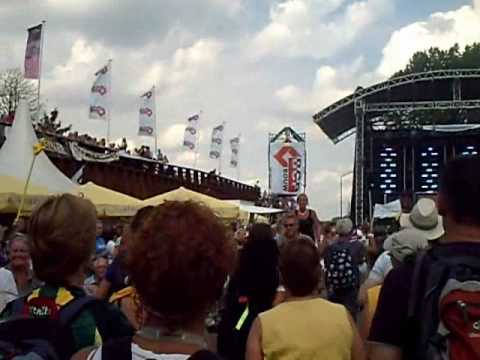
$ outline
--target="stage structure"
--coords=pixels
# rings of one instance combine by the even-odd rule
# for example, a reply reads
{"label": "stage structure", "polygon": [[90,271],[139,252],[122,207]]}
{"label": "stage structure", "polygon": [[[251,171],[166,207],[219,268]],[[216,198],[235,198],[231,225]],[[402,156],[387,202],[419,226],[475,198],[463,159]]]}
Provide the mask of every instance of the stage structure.
{"label": "stage structure", "polygon": [[274,196],[293,197],[305,191],[306,185],[306,133],[296,133],[291,127],[286,127],[276,134],[269,134],[268,156],[269,162],[269,185],[270,193]]}
{"label": "stage structure", "polygon": [[420,196],[434,196],[438,189],[439,176],[446,161],[457,156],[479,155],[480,149],[480,69],[455,69],[412,74],[395,78],[366,88],[358,87],[354,93],[338,101],[314,115],[314,121],[335,144],[356,133],[354,172],[354,185],[352,195],[352,216],[356,223],[360,224],[371,217],[374,204],[401,199],[403,208],[408,208]]}

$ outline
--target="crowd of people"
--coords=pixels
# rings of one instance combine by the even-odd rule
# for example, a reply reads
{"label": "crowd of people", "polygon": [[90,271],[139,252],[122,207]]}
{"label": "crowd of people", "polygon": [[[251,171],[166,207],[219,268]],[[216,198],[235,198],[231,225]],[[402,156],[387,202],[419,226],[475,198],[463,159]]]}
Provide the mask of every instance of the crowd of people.
{"label": "crowd of people", "polygon": [[298,196],[296,210],[285,214],[277,224],[252,224],[247,228],[229,229],[207,206],[193,202],[167,202],[159,206],[142,208],[130,221],[117,224],[112,239],[107,239],[102,223],[97,219],[94,206],[87,200],[70,195],[53,196],[35,210],[26,224],[19,226],[9,236],[7,265],[0,270],[0,358],[35,354],[36,359],[176,359],[272,360],[277,359],[357,359],[390,360],[413,359],[480,359],[480,157],[453,159],[443,170],[440,192],[435,200],[420,198],[411,211],[398,218],[398,231],[390,233],[362,226],[358,230],[348,217],[322,225],[315,211],[308,208],[308,198],[304,193]]}

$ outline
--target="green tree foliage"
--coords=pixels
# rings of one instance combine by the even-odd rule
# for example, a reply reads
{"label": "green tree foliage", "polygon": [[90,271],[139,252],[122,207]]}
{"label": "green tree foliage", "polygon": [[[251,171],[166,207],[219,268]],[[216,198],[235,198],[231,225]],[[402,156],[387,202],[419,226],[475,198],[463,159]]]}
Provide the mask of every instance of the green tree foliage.
{"label": "green tree foliage", "polygon": [[419,51],[414,54],[405,68],[395,73],[392,77],[397,77],[415,73],[432,71],[436,70],[457,69],[463,69],[480,68],[480,43],[474,43],[474,44],[466,46],[462,53],[458,44],[456,44],[447,50],[442,50],[436,47],[433,47],[425,51]]}
{"label": "green tree foliage", "polygon": [[[418,73],[438,70],[457,69],[465,69],[480,68],[480,42],[465,46],[463,53],[457,43],[448,50],[442,50],[436,47],[433,47],[427,50],[417,52],[413,55],[405,68],[395,73],[392,78]],[[425,125],[446,124],[454,122],[460,123],[469,117],[478,116],[477,111],[474,110],[467,113],[462,110],[408,111],[410,110],[389,112],[382,115],[382,122],[388,130],[411,129],[419,129]]]}

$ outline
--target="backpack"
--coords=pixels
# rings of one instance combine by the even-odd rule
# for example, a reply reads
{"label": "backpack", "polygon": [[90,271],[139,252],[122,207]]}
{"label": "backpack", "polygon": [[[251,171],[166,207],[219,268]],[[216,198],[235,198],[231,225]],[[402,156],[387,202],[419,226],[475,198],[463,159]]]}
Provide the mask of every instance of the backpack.
{"label": "backpack", "polygon": [[360,281],[360,276],[357,262],[356,262],[352,253],[351,244],[346,242],[338,243],[333,245],[327,250],[327,254],[325,258],[325,265],[326,285],[329,292],[340,292],[352,289],[358,289]]}
{"label": "backpack", "polygon": [[[12,317],[9,319],[0,323],[0,359],[17,360],[58,360],[69,359],[76,352],[73,336],[69,326],[72,322],[88,305],[98,300],[92,297],[84,296],[73,300],[49,317],[31,317],[29,311],[29,302],[25,301],[27,298],[20,298],[12,302]],[[37,309],[46,311],[50,304],[39,306]]]}
{"label": "backpack", "polygon": [[414,351],[417,358],[432,360],[465,360],[480,359],[480,258],[472,256],[453,256],[439,249],[433,248],[427,252],[423,252],[418,255],[416,260],[413,278],[413,289],[410,296],[408,314],[409,320],[421,325],[417,338]]}
{"label": "backpack", "polygon": [[327,299],[334,303],[340,304],[345,306],[355,320],[362,307],[358,302],[358,293],[360,285],[360,273],[358,265],[352,253],[352,248],[353,242],[340,242],[330,246],[325,257],[325,283],[327,290]]}
{"label": "backpack", "polygon": [[[102,345],[101,350],[101,360],[131,360],[132,358],[131,343],[132,345],[132,337],[123,337],[125,338],[116,339],[108,342]],[[222,360],[217,355],[207,350],[201,350],[189,356],[188,360]]]}

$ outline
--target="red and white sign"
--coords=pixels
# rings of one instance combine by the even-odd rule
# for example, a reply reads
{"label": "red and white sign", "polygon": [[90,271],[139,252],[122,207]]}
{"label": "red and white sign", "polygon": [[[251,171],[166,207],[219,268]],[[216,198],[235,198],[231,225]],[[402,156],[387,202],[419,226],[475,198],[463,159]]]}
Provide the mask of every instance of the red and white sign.
{"label": "red and white sign", "polygon": [[270,165],[270,184],[272,193],[282,195],[296,195],[300,193],[304,182],[305,166],[305,144],[300,142],[293,143],[270,143],[270,157],[269,161]]}
{"label": "red and white sign", "polygon": [[89,119],[95,119],[108,120],[109,116],[110,90],[110,78],[111,64],[110,62],[95,73],[96,78],[94,83],[91,88],[90,92],[90,96]]}

